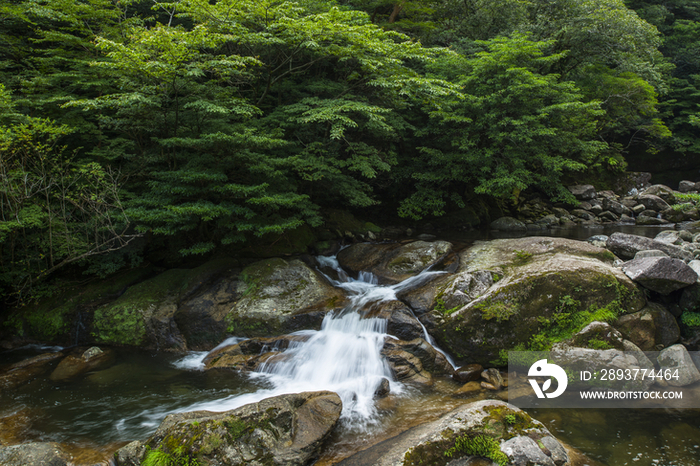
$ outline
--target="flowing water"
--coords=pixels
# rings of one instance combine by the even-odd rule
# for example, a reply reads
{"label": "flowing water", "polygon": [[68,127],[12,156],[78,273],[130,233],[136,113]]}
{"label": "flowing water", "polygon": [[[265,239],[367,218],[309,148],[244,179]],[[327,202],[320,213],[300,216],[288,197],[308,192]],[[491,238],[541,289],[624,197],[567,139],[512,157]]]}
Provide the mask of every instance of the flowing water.
{"label": "flowing water", "polygon": [[[413,425],[433,419],[469,400],[451,397],[458,386],[451,379],[437,380],[432,389],[409,387],[393,380],[390,369],[379,353],[387,335],[385,319],[366,317],[367,310],[382,302],[396,299],[396,293],[411,286],[416,286],[442,272],[427,271],[396,285],[382,287],[370,273],[361,273],[355,280],[341,269],[333,256],[318,259],[320,270],[332,271],[331,283],[344,289],[350,298],[350,306],[342,312],[326,315],[321,330],[298,332],[306,338],[292,342],[282,358],[261,366],[258,372],[248,375],[225,371],[203,371],[202,361],[207,353],[197,352],[182,356],[118,350],[115,364],[108,369],[89,374],[78,380],[58,383],[41,376],[13,391],[0,391],[0,443],[33,440],[66,442],[98,451],[84,461],[96,462],[130,440],[147,438],[168,413],[193,410],[223,411],[279,394],[305,391],[330,390],[338,393],[344,403],[340,428],[334,433],[332,445],[318,462],[318,466],[330,465],[358,450],[390,437]],[[532,410],[531,414],[546,424],[559,438],[608,466],[687,466],[700,464],[700,420],[696,411],[630,410]],[[0,354],[0,362],[10,363],[31,355],[60,348],[27,348]],[[390,380],[391,396],[380,400],[374,400],[374,393],[384,377]],[[219,347],[237,343],[240,339],[234,337],[223,342]]]}

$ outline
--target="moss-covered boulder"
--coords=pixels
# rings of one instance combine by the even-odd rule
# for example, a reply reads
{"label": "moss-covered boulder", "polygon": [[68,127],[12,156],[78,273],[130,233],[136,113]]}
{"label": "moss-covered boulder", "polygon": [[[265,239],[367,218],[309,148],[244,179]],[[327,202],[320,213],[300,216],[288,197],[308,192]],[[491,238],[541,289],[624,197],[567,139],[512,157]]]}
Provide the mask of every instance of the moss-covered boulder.
{"label": "moss-covered boulder", "polygon": [[282,466],[300,466],[309,464],[319,453],[320,449],[339,419],[343,405],[337,394],[330,392],[306,392],[269,398],[222,413],[201,411],[173,414],[166,417],[152,437],[142,444],[137,442],[128,445],[117,452],[115,456],[118,466],[137,466],[143,464],[197,464],[201,466],[217,465]]}
{"label": "moss-covered boulder", "polygon": [[226,317],[229,334],[246,337],[275,335],[287,333],[302,329],[319,329],[324,316],[330,310],[345,305],[345,296],[341,290],[332,286],[322,275],[299,260],[286,261],[278,257],[254,263],[244,269],[241,273],[236,293],[241,296],[232,306]]}
{"label": "moss-covered boulder", "polygon": [[45,343],[68,345],[79,344],[88,344],[92,341],[88,332],[83,331],[95,309],[118,298],[131,285],[154,275],[155,271],[152,267],[142,267],[118,273],[104,280],[92,280],[86,283],[82,280],[60,280],[54,285],[55,294],[33,303],[18,307],[12,310],[0,329],[0,336],[11,336],[24,341],[39,341]]}
{"label": "moss-covered boulder", "polygon": [[428,242],[424,241],[415,241],[407,244],[389,243],[358,243],[340,251],[337,256],[339,264],[346,270],[356,275],[360,272],[370,272],[377,276],[381,283],[393,284],[415,275],[428,268],[449,260],[452,252],[452,244],[445,241]]}
{"label": "moss-covered boulder", "polygon": [[[551,435],[544,425],[516,407],[500,401],[486,400],[463,405],[436,421],[417,426],[401,434],[354,455],[339,463],[339,466],[371,465],[376,466],[435,466],[481,464],[512,465],[573,466],[565,447]],[[472,458],[481,462],[468,462]]]}
{"label": "moss-covered boulder", "polygon": [[[238,282],[238,262],[231,259],[223,258],[211,261],[192,269],[170,269],[146,280],[129,287],[119,298],[95,310],[92,319],[91,334],[95,343],[103,344],[146,347],[179,351],[187,349],[187,340],[181,331],[176,318],[182,304],[216,282],[216,278],[224,276],[229,281]],[[199,341],[209,338],[208,344],[209,348],[215,346],[225,335],[225,324],[220,316],[218,332],[202,332],[205,337],[200,337]],[[197,327],[188,329],[188,336],[193,337],[200,335]],[[216,321],[216,316],[210,319],[201,314],[198,316],[203,322]],[[230,303],[236,296],[232,295],[225,299]],[[211,307],[211,312],[216,312],[219,308]]]}
{"label": "moss-covered boulder", "polygon": [[[620,270],[612,266],[613,255],[608,251],[585,242],[556,238],[531,237],[516,239],[505,239],[478,243],[461,254],[460,272],[452,280],[460,280],[464,273],[475,275],[485,271],[489,272],[494,283],[487,290],[468,302],[469,293],[463,293],[458,298],[454,296],[456,288],[449,281],[438,290],[435,308],[421,318],[441,347],[457,358],[490,365],[499,359],[500,352],[515,349],[543,350],[550,347],[552,343],[569,338],[586,325],[595,320],[614,321],[619,315],[640,310],[645,304],[645,296]],[[457,307],[447,308],[444,302],[457,302]]]}

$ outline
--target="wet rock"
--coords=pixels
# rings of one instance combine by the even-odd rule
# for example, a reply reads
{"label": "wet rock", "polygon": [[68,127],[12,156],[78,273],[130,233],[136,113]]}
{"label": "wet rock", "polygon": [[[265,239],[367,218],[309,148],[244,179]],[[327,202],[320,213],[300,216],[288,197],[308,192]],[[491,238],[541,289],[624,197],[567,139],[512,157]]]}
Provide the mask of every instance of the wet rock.
{"label": "wet rock", "polygon": [[635,259],[624,264],[622,270],[628,277],[646,288],[664,295],[667,295],[673,291],[689,286],[697,281],[698,276],[693,269],[686,265],[683,261],[676,259],[664,257],[647,257],[649,258]]}
{"label": "wet rock", "polygon": [[436,299],[439,292],[452,277],[445,274],[426,275],[426,281],[415,286],[402,289],[397,291],[397,298],[405,303],[418,315],[425,313],[432,309],[436,304]]}
{"label": "wet rock", "polygon": [[[632,312],[640,310],[645,305],[645,298],[629,278],[611,264],[613,257],[609,252],[585,242],[554,238],[529,237],[477,243],[461,254],[462,272],[490,271],[500,278],[484,294],[460,308],[447,313],[438,308],[420,317],[440,347],[457,358],[485,364],[498,358],[501,351],[528,344],[531,338],[543,329],[542,319],[554,315],[561,306],[563,301],[572,303],[571,313],[602,307],[615,303]],[[446,292],[442,299],[448,299]]]}
{"label": "wet rock", "polygon": [[354,274],[361,272],[370,272],[377,276],[382,283],[397,283],[409,277],[417,274],[428,267],[436,265],[448,259],[452,250],[451,243],[444,241],[427,242],[423,241],[416,241],[406,244],[385,244],[359,243],[342,250],[337,257],[339,264],[345,269]]}
{"label": "wet rock", "polygon": [[241,273],[243,280],[238,283],[237,293],[242,296],[232,307],[226,317],[229,333],[238,336],[262,336],[286,333],[302,329],[318,329],[327,311],[343,305],[346,299],[343,293],[329,283],[317,272],[298,260],[286,261],[278,257],[254,263],[244,269]]}
{"label": "wet rock", "polygon": [[421,324],[408,307],[401,301],[394,300],[382,302],[377,305],[378,309],[372,309],[367,315],[367,317],[375,317],[387,320],[387,334],[395,336],[401,340],[412,340],[416,338],[421,338],[425,335]]}
{"label": "wet rock", "polygon": [[422,338],[418,338],[410,341],[404,341],[387,338],[382,349],[381,353],[387,360],[399,381],[404,381],[416,384],[429,385],[433,383],[432,376],[452,376],[454,370],[443,354],[437,351],[432,345]]}
{"label": "wet rock", "polygon": [[665,381],[672,386],[685,386],[700,381],[700,373],[693,362],[685,347],[679,343],[661,351],[657,359],[659,366],[665,370],[670,369],[672,373],[678,370],[679,379],[672,378]]}
{"label": "wet rock", "polygon": [[498,369],[494,368],[490,368],[485,370],[481,373],[481,377],[496,390],[500,389],[504,386],[504,382],[503,378]]}
{"label": "wet rock", "polygon": [[412,384],[429,386],[433,384],[433,380],[431,374],[425,370],[419,358],[397,346],[385,344],[381,352],[382,355],[391,368],[394,375],[399,382]]}
{"label": "wet rock", "polygon": [[471,381],[464,384],[464,385],[454,392],[453,396],[458,397],[466,397],[470,398],[482,392],[483,392],[484,388],[482,387],[481,382],[475,381]]}
{"label": "wet rock", "polygon": [[28,382],[35,377],[48,371],[52,362],[64,357],[64,353],[59,352],[53,353],[46,353],[23,360],[8,367],[0,376],[0,389],[11,389]]}
{"label": "wet rock", "polygon": [[514,218],[510,217],[502,217],[490,223],[490,227],[492,230],[505,231],[526,231],[527,229],[526,225],[522,222]]}
{"label": "wet rock", "polygon": [[592,199],[596,198],[597,193],[595,187],[591,185],[575,185],[568,187],[569,191],[579,200],[583,201]]}
{"label": "wet rock", "polygon": [[[153,435],[145,443],[145,451],[136,446],[131,448],[133,454],[119,449],[117,456],[121,455],[128,461],[142,461],[155,451],[160,451],[182,461],[196,458],[203,464],[244,464],[252,466],[275,465],[283,466],[306,465],[319,454],[320,448],[335,426],[341,414],[342,404],[337,394],[325,391],[283,395],[270,398],[222,413],[199,411],[168,415]],[[139,454],[143,454],[143,458],[133,458]]]}
{"label": "wet rock", "polygon": [[453,376],[454,379],[462,383],[465,383],[479,380],[483,371],[483,367],[479,364],[468,364],[457,369]]}
{"label": "wet rock", "polygon": [[41,418],[43,413],[37,409],[31,409],[22,407],[9,414],[5,412],[0,419],[0,446],[5,446],[19,444],[25,441],[29,438],[28,434],[34,420]]}
{"label": "wet rock", "polygon": [[114,361],[114,353],[111,349],[102,350],[98,347],[92,347],[82,352],[78,351],[65,357],[58,365],[51,374],[49,378],[54,381],[65,381],[91,371],[104,369],[110,366]]}
{"label": "wet rock", "polygon": [[270,358],[274,356],[278,353],[287,349],[292,342],[303,342],[309,339],[309,335],[282,335],[282,336],[266,338],[255,338],[244,340],[238,343],[222,347],[212,351],[206,355],[203,361],[206,369],[219,368],[224,368],[242,371],[254,371],[262,362],[269,362]]}
{"label": "wet rock", "polygon": [[692,259],[692,255],[678,246],[668,244],[656,241],[647,237],[616,232],[609,236],[606,246],[609,250],[622,259],[633,259],[637,252],[645,250],[661,250],[673,258],[688,261]]}
{"label": "wet rock", "polygon": [[382,378],[382,380],[380,384],[377,388],[374,393],[374,397],[377,398],[382,398],[387,396],[390,392],[390,383],[388,379],[386,378]]}
{"label": "wet rock", "polygon": [[68,466],[71,462],[71,457],[61,445],[57,443],[52,443],[34,442],[0,448],[0,463],[4,466]]}
{"label": "wet rock", "polygon": [[[417,426],[395,437],[354,455],[339,463],[338,466],[372,465],[377,466],[415,466],[421,464],[475,465],[484,458],[470,457],[458,449],[454,449],[450,460],[446,458],[445,452],[453,448],[458,437],[475,437],[483,435],[493,438],[497,446],[500,442],[500,451],[496,450],[493,454],[510,461],[509,465],[523,457],[534,457],[535,452],[529,450],[530,445],[524,446],[526,441],[513,439],[530,439],[543,456],[537,456],[541,463],[529,463],[555,465],[553,458],[565,459],[564,465],[569,461],[565,451],[562,457],[561,449],[555,448],[555,453],[543,443],[540,448],[538,440],[548,437],[558,443],[544,426],[516,407],[500,401],[484,400],[463,405],[436,421]],[[507,415],[515,424],[505,421]],[[544,458],[551,462],[543,464]]]}
{"label": "wet rock", "polygon": [[655,351],[661,348],[670,346],[678,341],[680,337],[680,330],[675,319],[663,305],[656,303],[649,303],[644,309],[638,312],[621,316],[615,324],[617,328],[625,338],[631,341],[644,351]]}

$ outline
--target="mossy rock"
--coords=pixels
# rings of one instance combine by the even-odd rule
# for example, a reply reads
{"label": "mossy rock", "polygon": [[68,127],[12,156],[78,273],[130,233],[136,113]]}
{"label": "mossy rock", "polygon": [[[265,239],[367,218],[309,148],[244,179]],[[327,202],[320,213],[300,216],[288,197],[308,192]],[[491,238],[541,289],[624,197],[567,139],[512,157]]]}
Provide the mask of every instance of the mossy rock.
{"label": "mossy rock", "polygon": [[253,337],[258,336],[268,336],[308,328],[318,329],[326,312],[344,304],[345,297],[341,290],[334,287],[321,275],[299,260],[286,261],[280,258],[273,258],[257,262],[246,267],[241,273],[237,291],[241,298],[237,300],[226,317],[229,333],[239,336]]}
{"label": "mossy rock", "polygon": [[117,298],[129,286],[140,281],[154,273],[153,267],[144,267],[121,272],[102,280],[95,280],[86,284],[67,281],[59,281],[54,288],[62,290],[54,296],[43,299],[37,303],[15,308],[11,313],[4,325],[5,332],[10,332],[14,335],[47,343],[66,344],[73,344],[76,336],[74,329],[78,314],[82,312],[88,313],[103,304]]}
{"label": "mossy rock", "polygon": [[[462,270],[472,273],[485,270],[496,270],[504,275],[482,295],[460,308],[445,312],[437,306],[423,320],[428,323],[439,345],[458,358],[484,364],[499,364],[499,353],[510,350],[543,350],[553,343],[569,338],[590,322],[604,317],[613,321],[621,314],[639,311],[645,304],[644,294],[618,269],[610,265],[606,251],[586,243],[552,238],[530,238],[511,240],[497,240],[490,243],[481,243],[464,252],[461,257]],[[449,290],[449,283],[444,288]]]}

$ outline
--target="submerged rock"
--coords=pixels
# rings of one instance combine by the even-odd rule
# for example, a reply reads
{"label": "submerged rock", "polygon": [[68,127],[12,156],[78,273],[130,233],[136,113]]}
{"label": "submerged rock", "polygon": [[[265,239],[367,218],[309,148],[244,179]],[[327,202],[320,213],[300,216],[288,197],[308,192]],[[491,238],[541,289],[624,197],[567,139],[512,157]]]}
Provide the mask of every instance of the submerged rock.
{"label": "submerged rock", "polygon": [[49,378],[54,381],[62,381],[70,379],[93,370],[98,370],[106,368],[114,362],[114,354],[112,350],[108,349],[104,351],[97,347],[92,347],[84,351],[68,355],[62,360],[51,374]]}
{"label": "submerged rock", "polygon": [[8,367],[4,372],[0,372],[0,390],[5,389],[12,389],[29,381],[35,377],[48,371],[52,362],[64,357],[64,353],[60,352],[54,353],[46,353],[23,360]]}
{"label": "submerged rock", "polygon": [[166,458],[174,464],[189,464],[194,459],[202,466],[248,465],[253,466],[299,466],[306,465],[319,454],[321,446],[337,423],[342,410],[342,403],[338,395],[332,392],[322,391],[277,396],[221,413],[201,411],[173,414],[167,416],[153,435],[142,444],[137,442],[128,445],[115,453],[119,466],[141,465],[144,460],[155,461],[157,457]]}

